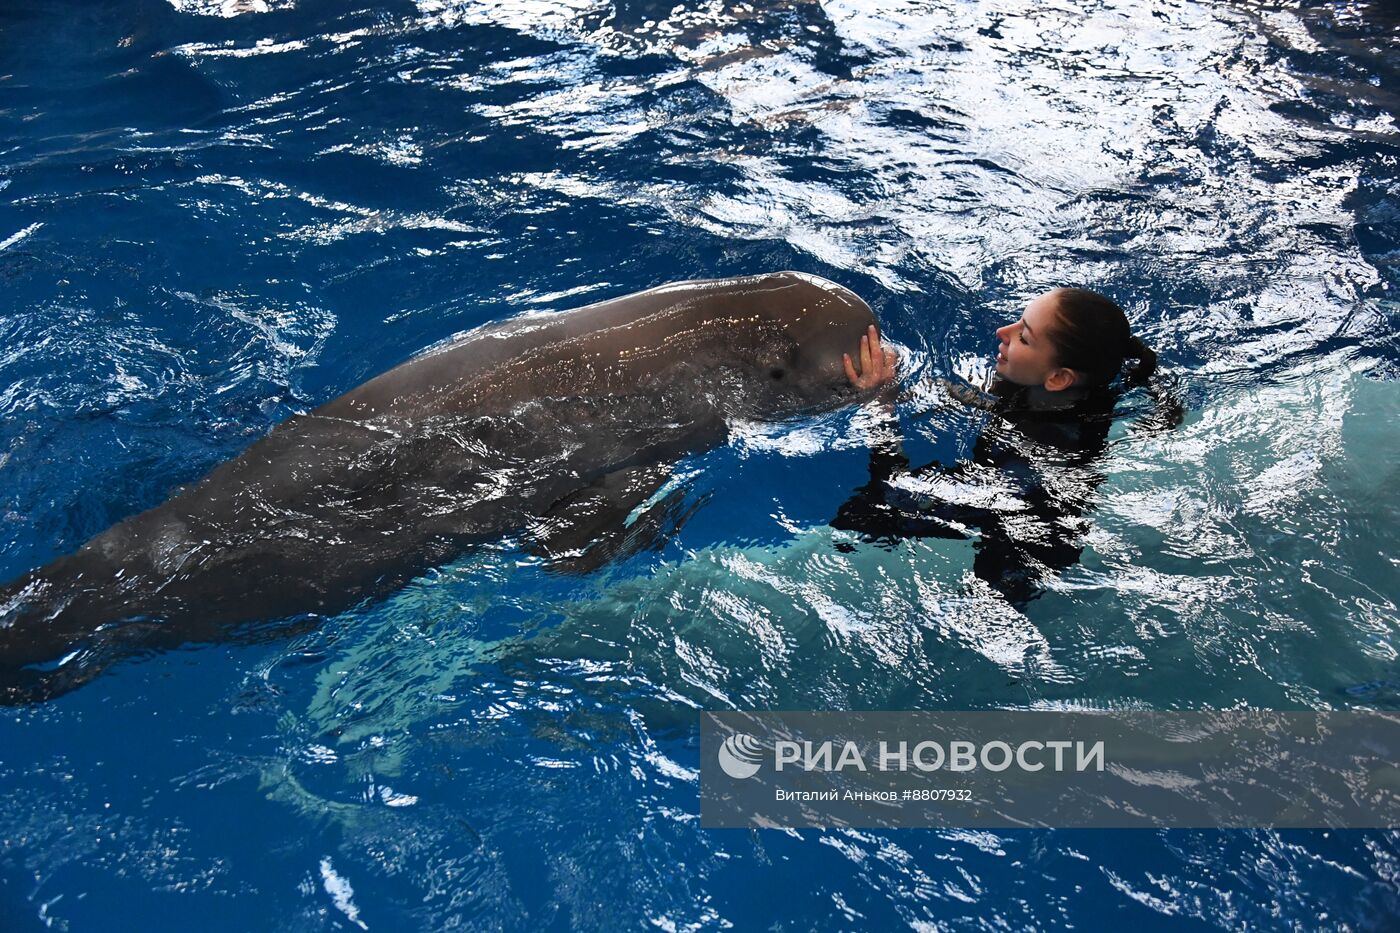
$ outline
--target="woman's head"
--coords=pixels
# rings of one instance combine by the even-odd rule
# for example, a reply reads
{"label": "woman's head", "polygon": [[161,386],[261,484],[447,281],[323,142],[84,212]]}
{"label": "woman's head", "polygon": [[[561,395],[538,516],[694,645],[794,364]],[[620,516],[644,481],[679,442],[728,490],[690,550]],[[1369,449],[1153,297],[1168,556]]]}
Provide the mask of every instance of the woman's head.
{"label": "woman's head", "polygon": [[1050,391],[1062,391],[1074,386],[1089,387],[1107,384],[1120,372],[1126,358],[1140,360],[1133,373],[1134,381],[1145,379],[1155,368],[1157,355],[1133,335],[1123,310],[1109,298],[1087,289],[1061,288],[1042,294],[1028,304],[1020,320],[995,331],[1001,342],[996,362],[996,372],[1008,381],[1025,386],[1039,385]]}

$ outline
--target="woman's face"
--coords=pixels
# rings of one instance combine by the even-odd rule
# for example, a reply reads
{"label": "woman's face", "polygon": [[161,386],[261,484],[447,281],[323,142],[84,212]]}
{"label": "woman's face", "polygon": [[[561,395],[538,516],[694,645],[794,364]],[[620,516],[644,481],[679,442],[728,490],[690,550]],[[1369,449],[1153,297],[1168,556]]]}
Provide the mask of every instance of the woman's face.
{"label": "woman's face", "polygon": [[995,369],[998,374],[1012,383],[1025,386],[1040,385],[1052,390],[1064,389],[1069,385],[1058,385],[1068,373],[1069,384],[1073,384],[1073,373],[1058,366],[1048,332],[1056,322],[1055,295],[1053,291],[1041,295],[1029,302],[1019,320],[995,330],[1000,343]]}

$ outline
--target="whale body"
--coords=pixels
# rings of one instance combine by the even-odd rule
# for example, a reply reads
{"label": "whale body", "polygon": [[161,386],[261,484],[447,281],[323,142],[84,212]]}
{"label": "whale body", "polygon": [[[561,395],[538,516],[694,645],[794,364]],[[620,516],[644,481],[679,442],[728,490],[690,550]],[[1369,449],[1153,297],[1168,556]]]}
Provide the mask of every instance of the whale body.
{"label": "whale body", "polygon": [[76,550],[0,588],[0,698],[19,703],[54,695],[92,678],[115,659],[138,650],[227,637],[248,625],[296,616],[330,614],[387,593],[479,542],[523,532],[542,556],[568,562],[660,491],[676,458],[723,442],[732,420],[773,420],[832,408],[857,398],[843,373],[842,354],[855,349],[875,317],[851,291],[817,276],[785,272],[746,277],[681,282],[563,312],[535,314],[481,327],[440,348],[421,354],[306,414],[290,418],[245,451],[163,502],[98,534]]}

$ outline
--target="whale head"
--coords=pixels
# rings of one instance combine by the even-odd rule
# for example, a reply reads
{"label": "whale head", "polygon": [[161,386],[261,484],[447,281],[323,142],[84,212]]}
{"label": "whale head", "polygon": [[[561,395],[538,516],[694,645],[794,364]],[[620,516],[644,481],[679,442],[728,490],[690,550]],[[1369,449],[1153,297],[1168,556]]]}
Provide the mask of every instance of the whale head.
{"label": "whale head", "polygon": [[858,397],[845,376],[843,354],[857,354],[861,339],[876,319],[868,305],[848,289],[820,277],[796,272],[781,272],[759,278],[755,283],[753,307],[758,309],[766,326],[754,330],[757,339],[744,355],[750,378],[763,390],[751,393],[757,409],[751,414],[768,417],[792,415],[838,407]]}

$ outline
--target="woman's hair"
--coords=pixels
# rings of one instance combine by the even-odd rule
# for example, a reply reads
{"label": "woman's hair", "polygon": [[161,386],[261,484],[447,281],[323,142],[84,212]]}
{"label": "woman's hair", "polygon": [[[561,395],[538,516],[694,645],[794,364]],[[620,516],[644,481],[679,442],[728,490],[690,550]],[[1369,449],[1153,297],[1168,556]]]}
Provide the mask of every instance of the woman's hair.
{"label": "woman's hair", "polygon": [[1104,385],[1112,381],[1121,371],[1126,358],[1139,361],[1126,378],[1128,384],[1139,384],[1146,381],[1156,368],[1157,355],[1132,333],[1124,311],[1114,301],[1094,291],[1080,288],[1062,288],[1055,291],[1057,323],[1048,333],[1059,365],[1084,374],[1092,386]]}

